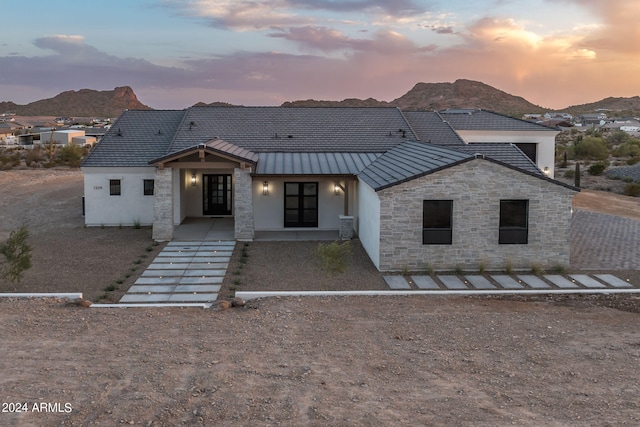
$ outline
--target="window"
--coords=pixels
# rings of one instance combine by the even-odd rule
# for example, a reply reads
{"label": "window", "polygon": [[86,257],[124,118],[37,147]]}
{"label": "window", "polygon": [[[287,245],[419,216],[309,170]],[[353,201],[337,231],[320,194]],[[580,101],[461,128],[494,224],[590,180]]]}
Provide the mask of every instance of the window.
{"label": "window", "polygon": [[423,200],[423,230],[422,234],[423,244],[428,245],[448,245],[452,244],[452,210],[453,200]]}
{"label": "window", "polygon": [[499,234],[499,244],[528,244],[528,200],[500,200],[500,207]]}
{"label": "window", "polygon": [[154,180],[150,179],[144,179],[143,182],[143,194],[146,196],[150,196],[154,195]]}
{"label": "window", "polygon": [[110,195],[113,196],[120,196],[121,194],[121,180],[117,179],[110,179],[109,181]]}
{"label": "window", "polygon": [[318,227],[318,182],[287,182],[285,185],[285,209],[284,227]]}

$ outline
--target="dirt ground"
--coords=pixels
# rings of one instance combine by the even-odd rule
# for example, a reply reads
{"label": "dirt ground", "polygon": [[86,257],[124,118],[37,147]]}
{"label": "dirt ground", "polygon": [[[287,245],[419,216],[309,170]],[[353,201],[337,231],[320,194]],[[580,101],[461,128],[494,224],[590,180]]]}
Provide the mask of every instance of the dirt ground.
{"label": "dirt ground", "polygon": [[[276,298],[250,302],[246,307],[222,311],[185,308],[141,309],[86,309],[58,300],[0,300],[0,426],[83,425],[318,425],[429,425],[622,426],[640,424],[640,376],[637,369],[640,358],[640,297],[541,297],[532,298],[412,297]],[[35,261],[18,291],[84,292],[88,299],[117,300],[162,246],[152,244],[149,229],[83,228],[81,213],[82,177],[78,171],[0,171],[0,240],[21,223],[29,226]],[[285,270],[285,263],[300,272],[299,283],[319,282],[329,289],[338,283],[357,288],[368,281],[376,289],[380,280],[357,251],[347,275],[329,280],[303,250],[291,245],[287,253],[269,245],[252,245],[246,271],[238,275],[239,284],[261,280],[271,283],[294,273]],[[599,207],[600,195],[590,204],[588,191],[575,198],[589,209],[613,209],[615,198]],[[12,285],[0,283],[1,292],[13,291]],[[625,206],[638,200],[625,198],[619,202]],[[290,254],[284,262],[278,252]],[[105,291],[115,283],[121,289]],[[236,280],[230,271],[225,281]]]}

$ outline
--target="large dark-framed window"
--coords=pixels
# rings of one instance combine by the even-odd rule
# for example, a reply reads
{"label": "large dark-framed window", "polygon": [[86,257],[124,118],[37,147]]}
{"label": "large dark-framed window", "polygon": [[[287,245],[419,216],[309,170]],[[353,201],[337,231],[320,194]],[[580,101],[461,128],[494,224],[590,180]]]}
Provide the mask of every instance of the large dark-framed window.
{"label": "large dark-framed window", "polygon": [[152,179],[144,179],[143,182],[143,195],[148,196],[153,196],[154,194],[154,180]]}
{"label": "large dark-framed window", "polygon": [[284,227],[318,227],[318,182],[285,182],[284,219]]}
{"label": "large dark-framed window", "polygon": [[499,240],[499,244],[528,244],[528,216],[529,200],[500,200]]}
{"label": "large dark-framed window", "polygon": [[423,200],[423,221],[422,240],[424,245],[452,245],[452,216],[453,200]]}
{"label": "large dark-framed window", "polygon": [[110,179],[109,182],[110,195],[113,196],[120,196],[121,194],[121,180],[119,179]]}

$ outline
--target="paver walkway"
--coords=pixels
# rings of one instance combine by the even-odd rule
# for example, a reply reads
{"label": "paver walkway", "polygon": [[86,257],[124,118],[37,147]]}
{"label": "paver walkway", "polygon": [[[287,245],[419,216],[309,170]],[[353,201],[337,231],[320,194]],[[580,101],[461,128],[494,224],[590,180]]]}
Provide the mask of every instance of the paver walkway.
{"label": "paver walkway", "polygon": [[407,277],[396,275],[383,276],[390,289],[398,290],[405,289],[443,291],[458,291],[465,292],[482,290],[486,293],[493,291],[559,291],[563,290],[580,291],[591,291],[595,289],[612,293],[617,291],[628,292],[636,290],[640,293],[640,286],[634,286],[633,284],[611,274],[600,274],[590,275],[586,274],[560,275],[544,275],[540,276],[528,275],[515,275],[498,274],[494,275],[475,275],[457,276],[453,275],[413,276]]}
{"label": "paver walkway", "polygon": [[235,241],[223,241],[181,242],[171,241],[165,247],[120,300],[121,303],[209,303],[216,300],[235,245]]}

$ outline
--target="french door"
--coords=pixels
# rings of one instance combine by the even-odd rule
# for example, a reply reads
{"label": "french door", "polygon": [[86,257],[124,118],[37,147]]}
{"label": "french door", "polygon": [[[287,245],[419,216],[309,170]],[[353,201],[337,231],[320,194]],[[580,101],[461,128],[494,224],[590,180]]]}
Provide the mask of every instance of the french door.
{"label": "french door", "polygon": [[285,210],[284,227],[318,227],[318,182],[285,182]]}
{"label": "french door", "polygon": [[203,215],[232,215],[232,176],[228,174],[223,175],[203,174]]}

